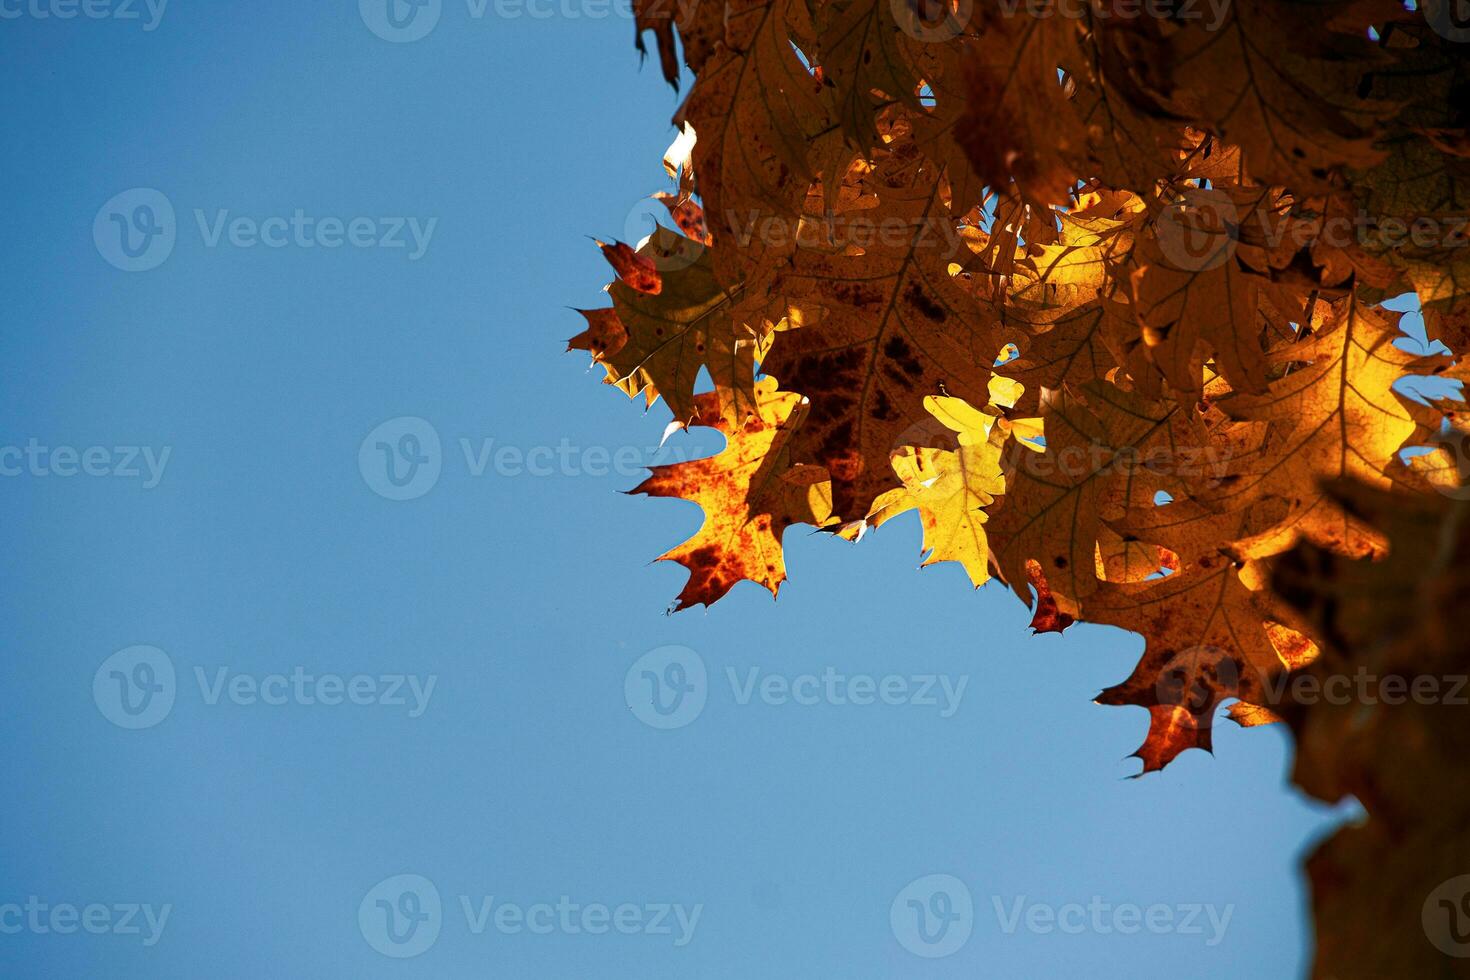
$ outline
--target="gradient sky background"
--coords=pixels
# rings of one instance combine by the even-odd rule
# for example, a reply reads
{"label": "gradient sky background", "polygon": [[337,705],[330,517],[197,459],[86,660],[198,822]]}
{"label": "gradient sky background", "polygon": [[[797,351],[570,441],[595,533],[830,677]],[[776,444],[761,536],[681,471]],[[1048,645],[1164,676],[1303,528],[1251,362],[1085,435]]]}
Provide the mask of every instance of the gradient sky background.
{"label": "gradient sky background", "polygon": [[[948,977],[1299,977],[1309,956],[1298,857],[1348,812],[1314,805],[1286,786],[1290,749],[1282,731],[1220,726],[1215,758],[1190,752],[1161,775],[1133,781],[1146,712],[1092,705],[1092,696],[1126,676],[1143,646],[1139,637],[1096,627],[1032,639],[1023,606],[996,584],[975,594],[956,567],[918,570],[919,527],[911,514],[857,545],[792,531],[781,601],[745,584],[713,609],[663,615],[685,572],[647,561],[697,528],[696,507],[621,495],[639,473],[587,474],[604,452],[651,459],[668,414],[644,413],[562,349],[609,273],[590,241],[646,232],[644,196],[669,185],[659,165],[677,100],[650,63],[639,70],[631,22],[591,0],[556,0],[548,17],[475,15],[465,0],[444,0],[435,30],[411,44],[374,36],[354,2],[172,3],[152,31],[139,20],[0,19],[4,217],[0,225],[0,446],[169,447],[162,480],[32,472],[0,478],[6,655],[0,658],[4,852],[0,902],[170,904],[163,936],[0,933],[0,975],[31,978]],[[471,932],[459,896],[529,905],[566,895],[575,903],[703,904],[692,942],[676,949],[671,935]],[[193,211],[238,215],[439,219],[422,259],[402,249],[208,246]],[[952,717],[924,705],[739,704],[725,672],[822,673],[944,676],[968,684]],[[392,705],[208,704],[194,675],[291,673],[437,676],[422,716]],[[994,908],[1034,904],[1234,905],[1222,942],[1203,934],[1005,932]],[[624,701],[625,674],[646,651],[672,644],[696,650],[710,674],[703,714],[675,731],[646,726]],[[110,266],[93,240],[102,205],[132,187],[158,189],[177,211],[176,247],[157,269],[129,274]],[[114,726],[93,696],[93,677],[112,653],[142,643],[164,650],[178,675],[172,712],[145,731]],[[381,956],[359,926],[358,907],[379,882],[402,873],[426,877],[444,900],[438,940],[414,959]],[[359,466],[359,445],[378,424],[402,415],[427,419],[442,441],[438,484],[413,501],[376,494]],[[974,900],[971,938],[944,959],[913,955],[890,924],[890,905],[910,881],[937,873],[958,878]],[[571,463],[542,476],[467,466],[459,440],[473,447],[569,447]],[[701,432],[676,436],[659,459],[712,452],[719,441]]]}

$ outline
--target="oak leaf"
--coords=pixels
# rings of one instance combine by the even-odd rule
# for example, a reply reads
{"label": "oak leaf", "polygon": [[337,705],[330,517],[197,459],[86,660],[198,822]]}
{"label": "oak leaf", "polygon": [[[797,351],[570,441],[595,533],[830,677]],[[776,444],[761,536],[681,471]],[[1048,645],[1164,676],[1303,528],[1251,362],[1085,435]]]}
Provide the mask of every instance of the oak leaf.
{"label": "oak leaf", "polygon": [[720,408],[734,422],[755,409],[755,362],[762,341],[758,334],[736,318],[735,309],[741,291],[723,288],[714,277],[707,248],[660,226],[635,257],[659,274],[660,290],[649,293],[618,280],[608,288],[614,303],[612,310],[585,312],[590,328],[569,340],[569,349],[588,350],[607,371],[607,379],[633,398],[643,393],[650,404],[661,395],[680,425],[688,424],[696,415],[694,389],[700,369],[707,369],[723,396]]}
{"label": "oak leaf", "polygon": [[790,524],[805,523],[820,527],[832,523],[830,482],[819,467],[792,465],[787,446],[793,432],[799,430],[809,407],[797,393],[778,391],[773,379],[764,379],[757,386],[758,411],[734,427],[724,417],[718,393],[696,395],[692,424],[715,428],[726,436],[727,444],[722,453],[703,459],[652,467],[652,475],[631,492],[654,496],[683,498],[698,503],[706,515],[698,534],[658,559],[677,562],[690,570],[690,578],[675,602],[674,609],[717,601],[742,579],[756,582],[776,594],[786,575],[780,540]]}

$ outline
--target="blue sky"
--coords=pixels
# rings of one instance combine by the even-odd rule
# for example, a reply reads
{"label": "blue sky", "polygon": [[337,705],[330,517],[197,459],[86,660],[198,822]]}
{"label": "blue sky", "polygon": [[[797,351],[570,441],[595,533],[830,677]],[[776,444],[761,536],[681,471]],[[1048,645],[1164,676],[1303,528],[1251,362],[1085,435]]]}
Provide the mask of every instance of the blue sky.
{"label": "blue sky", "polygon": [[[643,413],[563,347],[608,275],[588,237],[625,238],[645,220],[677,101],[651,64],[639,69],[630,21],[596,0],[477,6],[445,0],[424,36],[399,42],[371,2],[212,4],[94,4],[98,17],[57,18],[52,0],[25,0],[0,21],[4,187],[0,423],[7,711],[0,713],[6,849],[0,871],[0,974],[21,977],[782,977],[1167,976],[1300,976],[1308,952],[1298,857],[1341,817],[1287,788],[1288,742],[1281,731],[1220,726],[1215,758],[1190,752],[1162,774],[1132,781],[1146,713],[1090,703],[1131,670],[1143,641],[1099,627],[1032,639],[1024,607],[997,585],[975,592],[952,566],[917,571],[919,532],[911,514],[854,545],[793,530],[781,601],[745,584],[713,609],[664,615],[685,573],[648,560],[698,527],[693,505],[623,495],[647,463],[717,450],[710,432],[678,435],[658,454],[664,411]],[[665,716],[638,699],[649,677],[699,689]]]}

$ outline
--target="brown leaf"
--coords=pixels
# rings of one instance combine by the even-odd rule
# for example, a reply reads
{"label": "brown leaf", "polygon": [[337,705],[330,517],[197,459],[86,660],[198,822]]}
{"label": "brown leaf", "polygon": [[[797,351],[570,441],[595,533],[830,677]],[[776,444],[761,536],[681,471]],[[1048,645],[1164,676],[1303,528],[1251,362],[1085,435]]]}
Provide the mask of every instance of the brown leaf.
{"label": "brown leaf", "polygon": [[759,411],[734,428],[724,419],[718,399],[712,392],[697,396],[694,424],[715,428],[726,436],[728,446],[715,457],[652,467],[652,475],[631,492],[654,496],[683,498],[698,503],[706,515],[698,534],[658,559],[677,562],[690,570],[690,578],[676,600],[674,609],[715,602],[741,580],[754,581],[776,594],[786,575],[780,540],[786,528],[795,523],[831,524],[830,485],[820,468],[792,465],[787,448],[791,435],[802,426],[807,408],[798,394],[779,391],[769,378],[758,385]]}

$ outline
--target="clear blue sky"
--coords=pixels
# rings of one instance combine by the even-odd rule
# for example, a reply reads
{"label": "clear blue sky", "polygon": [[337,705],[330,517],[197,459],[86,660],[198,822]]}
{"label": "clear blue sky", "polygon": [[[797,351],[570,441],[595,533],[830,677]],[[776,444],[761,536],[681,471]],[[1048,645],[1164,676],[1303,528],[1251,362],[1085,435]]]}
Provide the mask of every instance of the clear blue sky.
{"label": "clear blue sky", "polygon": [[[1128,674],[1142,640],[1098,627],[1031,639],[1025,609],[997,585],[975,593],[952,566],[918,570],[918,524],[906,517],[855,546],[795,530],[788,538],[789,581],[779,601],[746,584],[713,609],[664,616],[684,571],[647,561],[698,526],[694,506],[626,496],[668,416],[641,412],[562,348],[608,275],[588,236],[627,237],[644,195],[667,186],[659,163],[677,98],[634,53],[632,23],[589,0],[475,15],[465,0],[444,0],[432,32],[407,44],[375,37],[355,2],[170,3],[160,19],[56,19],[9,0],[0,23],[4,218],[0,225],[0,562],[4,566],[3,863],[0,867],[0,975],[31,978],[970,977],[1217,977],[1299,977],[1308,954],[1298,856],[1341,817],[1286,788],[1289,748],[1282,731],[1219,728],[1216,758],[1190,752],[1161,775],[1132,781],[1145,711],[1094,706],[1090,697]],[[707,672],[702,713],[666,730],[638,697],[647,652],[673,644],[694,651]],[[832,669],[862,698],[864,678],[911,677],[896,704],[778,703],[740,690],[750,677],[817,675]],[[1201,910],[1193,930],[1114,930],[1115,907],[1160,905],[1181,925],[1188,906],[1233,907],[1222,936]],[[924,674],[965,684],[955,711],[912,702]],[[717,449],[713,437],[678,435],[661,458]],[[699,916],[685,932],[665,905]],[[1045,927],[1048,908],[1077,930]]]}

